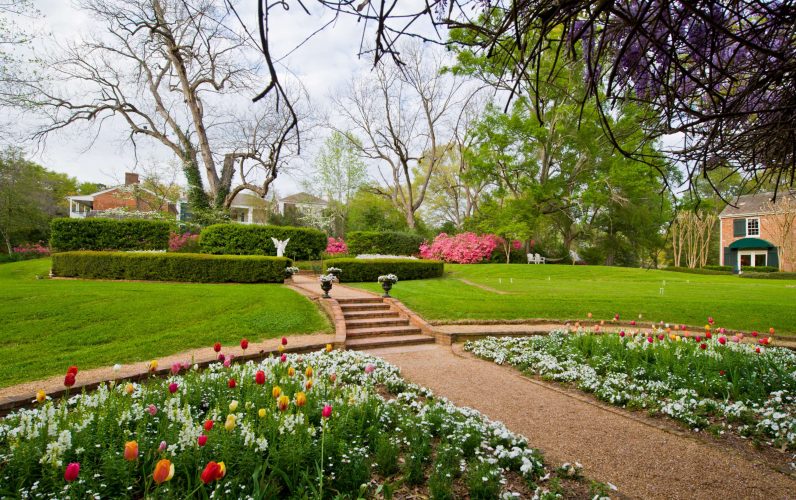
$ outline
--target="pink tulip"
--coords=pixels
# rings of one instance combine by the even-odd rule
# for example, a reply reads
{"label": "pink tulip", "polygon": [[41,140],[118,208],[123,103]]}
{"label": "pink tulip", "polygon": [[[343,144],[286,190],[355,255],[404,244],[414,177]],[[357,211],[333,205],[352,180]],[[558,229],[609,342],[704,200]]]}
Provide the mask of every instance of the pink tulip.
{"label": "pink tulip", "polygon": [[208,439],[208,436],[204,435],[200,435],[197,440],[197,442],[200,447],[204,447],[205,446]]}
{"label": "pink tulip", "polygon": [[332,414],[332,406],[331,406],[327,404],[323,408],[322,413],[322,417],[326,419],[330,418]]}
{"label": "pink tulip", "polygon": [[159,445],[158,450],[160,452],[161,452],[165,451],[167,447],[167,442],[164,440],[163,439]]}
{"label": "pink tulip", "polygon": [[173,363],[171,367],[171,372],[173,375],[177,375],[180,371],[182,368],[182,367],[181,363]]}
{"label": "pink tulip", "polygon": [[172,394],[174,394],[178,389],[178,384],[176,383],[171,383],[168,387],[169,392]]}
{"label": "pink tulip", "polygon": [[229,368],[231,365],[231,359],[225,359],[223,363],[223,366],[227,368]]}
{"label": "pink tulip", "polygon": [[284,354],[282,354],[280,358],[280,362],[285,363],[287,360],[287,356]]}
{"label": "pink tulip", "polygon": [[64,481],[71,482],[77,479],[80,471],[80,464],[77,462],[73,462],[68,464],[65,470],[64,475]]}
{"label": "pink tulip", "polygon": [[623,331],[622,329],[619,333],[620,338],[621,337],[624,337],[625,335],[624,329]]}
{"label": "pink tulip", "polygon": [[737,335],[732,337],[732,341],[735,343],[739,343],[740,341],[740,339]]}
{"label": "pink tulip", "polygon": [[156,415],[157,411],[158,411],[156,406],[154,404],[150,404],[148,407],[148,411],[152,417],[153,416]]}
{"label": "pink tulip", "polygon": [[375,369],[375,366],[371,364],[367,364],[364,371],[368,374],[372,373]]}

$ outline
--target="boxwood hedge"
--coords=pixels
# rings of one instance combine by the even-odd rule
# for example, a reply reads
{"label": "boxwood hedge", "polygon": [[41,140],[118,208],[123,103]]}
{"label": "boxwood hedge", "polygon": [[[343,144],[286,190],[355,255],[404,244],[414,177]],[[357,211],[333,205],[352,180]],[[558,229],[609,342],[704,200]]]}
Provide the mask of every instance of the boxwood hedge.
{"label": "boxwood hedge", "polygon": [[276,255],[276,248],[271,238],[281,240],[290,239],[285,251],[285,256],[298,260],[309,260],[318,259],[327,246],[327,237],[323,232],[316,229],[280,226],[245,225],[237,224],[218,224],[209,226],[202,230],[200,237],[200,244],[203,252],[215,254],[252,255]]}
{"label": "boxwood hedge", "polygon": [[223,256],[185,253],[115,252],[76,251],[52,254],[52,267],[53,275],[59,277],[72,277],[94,279],[119,279],[219,283],[223,282],[246,283],[283,283],[285,275],[284,269],[291,264],[291,260],[283,257],[251,256]]}
{"label": "boxwood hedge", "polygon": [[353,231],[346,234],[346,242],[348,247],[349,253],[354,255],[365,254],[404,255],[410,256],[419,254],[419,247],[424,241],[423,237],[413,233],[389,231],[380,232],[372,231]]}
{"label": "boxwood hedge", "polygon": [[739,276],[742,278],[763,279],[786,280],[796,280],[796,272],[749,272],[745,271]]}
{"label": "boxwood hedge", "polygon": [[336,267],[343,270],[339,277],[341,282],[361,282],[376,281],[380,275],[393,273],[401,280],[423,279],[441,277],[444,270],[444,264],[439,261],[407,259],[366,259],[346,258],[344,259],[332,259],[324,262],[324,271],[329,267]]}
{"label": "boxwood hedge", "polygon": [[68,218],[56,218],[51,223],[50,246],[54,252],[59,252],[79,250],[164,250],[168,248],[170,229],[170,224],[166,221],[131,219],[120,220],[97,218],[76,219]]}

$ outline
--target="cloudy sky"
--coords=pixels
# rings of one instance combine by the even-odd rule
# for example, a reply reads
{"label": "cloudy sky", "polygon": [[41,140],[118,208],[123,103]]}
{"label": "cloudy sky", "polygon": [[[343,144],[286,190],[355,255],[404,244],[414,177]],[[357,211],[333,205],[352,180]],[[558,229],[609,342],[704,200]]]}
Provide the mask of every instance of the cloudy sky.
{"label": "cloudy sky", "polygon": [[[105,123],[99,133],[96,128],[65,131],[50,136],[44,146],[28,146],[35,160],[52,170],[64,172],[81,180],[111,184],[123,180],[124,172],[137,169],[132,146],[126,141],[127,129],[121,119]],[[280,70],[293,73],[307,89],[314,110],[327,111],[330,94],[339,89],[358,71],[368,71],[372,62],[368,57],[359,58],[357,54],[362,33],[361,27],[351,18],[343,16],[334,25],[311,39],[282,60]],[[92,32],[96,27],[95,21],[70,0],[32,0],[43,15],[36,23],[37,30],[49,34],[61,43]],[[292,50],[311,33],[332,19],[331,11],[322,11],[307,16],[296,4],[289,12],[277,12],[278,17],[272,28],[272,49],[278,59]],[[302,157],[292,175],[282,175],[277,182],[276,187],[281,196],[299,189],[302,165],[305,169],[314,157],[321,140],[317,139],[305,145]],[[151,163],[167,161],[170,157],[169,152],[159,144],[139,142],[138,153],[139,162]],[[238,2],[238,8],[243,20],[251,30],[256,30],[256,2],[248,0]],[[30,123],[22,116],[18,132],[23,132]],[[320,138],[327,132],[319,131]],[[417,2],[410,0],[408,6]]]}

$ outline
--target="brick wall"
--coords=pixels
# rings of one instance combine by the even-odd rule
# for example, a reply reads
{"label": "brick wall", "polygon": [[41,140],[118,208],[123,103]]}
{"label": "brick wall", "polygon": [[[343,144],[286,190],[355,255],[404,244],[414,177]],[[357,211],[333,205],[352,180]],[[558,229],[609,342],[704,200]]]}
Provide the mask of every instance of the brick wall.
{"label": "brick wall", "polygon": [[[723,261],[724,248],[728,246],[735,241],[747,237],[743,236],[737,237],[733,236],[733,222],[736,218],[723,218],[721,221],[721,237],[720,260],[724,266],[729,264]],[[760,235],[754,237],[768,241],[775,244],[775,239],[771,233],[771,227],[770,216],[764,215],[759,215]],[[796,266],[786,261],[784,270],[790,272],[796,272]],[[794,242],[793,248],[796,248],[796,231],[791,236]],[[745,219],[750,217],[737,217]]]}

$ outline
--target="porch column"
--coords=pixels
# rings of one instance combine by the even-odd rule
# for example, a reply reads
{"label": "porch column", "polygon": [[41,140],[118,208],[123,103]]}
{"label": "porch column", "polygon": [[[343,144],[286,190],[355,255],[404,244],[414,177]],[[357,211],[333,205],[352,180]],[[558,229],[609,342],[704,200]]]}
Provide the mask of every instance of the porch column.
{"label": "porch column", "polygon": [[253,207],[249,207],[248,210],[247,220],[249,224],[252,224],[253,222]]}

